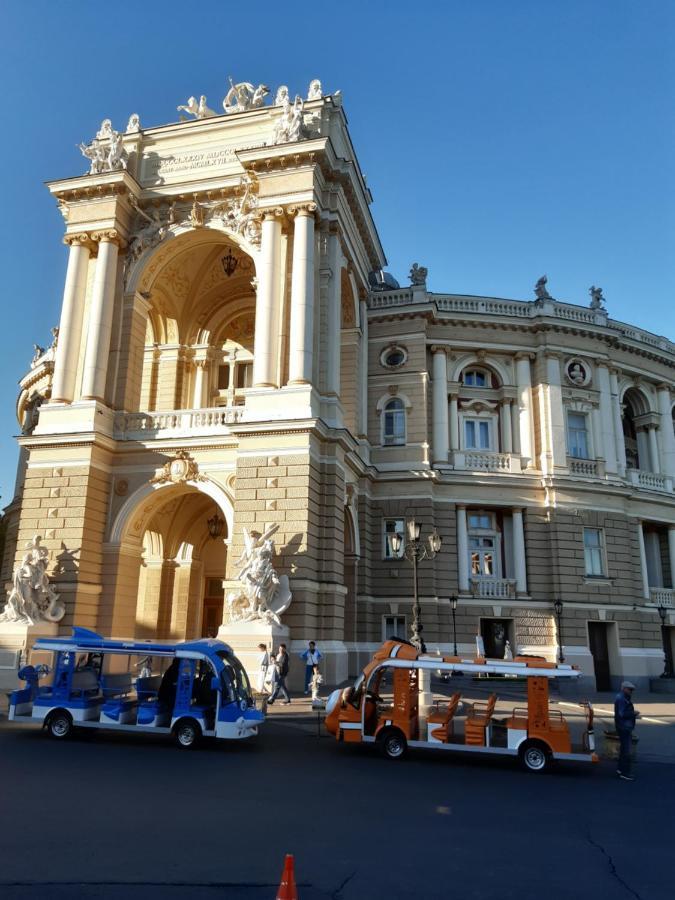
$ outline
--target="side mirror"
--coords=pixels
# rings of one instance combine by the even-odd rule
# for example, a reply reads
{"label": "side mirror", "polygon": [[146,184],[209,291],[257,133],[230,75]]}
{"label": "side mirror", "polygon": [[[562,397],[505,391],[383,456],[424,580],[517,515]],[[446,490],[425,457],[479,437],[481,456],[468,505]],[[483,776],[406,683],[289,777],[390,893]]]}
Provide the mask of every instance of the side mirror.
{"label": "side mirror", "polygon": [[220,689],[221,684],[220,680],[217,676],[213,676],[211,680],[211,689],[216,691]]}

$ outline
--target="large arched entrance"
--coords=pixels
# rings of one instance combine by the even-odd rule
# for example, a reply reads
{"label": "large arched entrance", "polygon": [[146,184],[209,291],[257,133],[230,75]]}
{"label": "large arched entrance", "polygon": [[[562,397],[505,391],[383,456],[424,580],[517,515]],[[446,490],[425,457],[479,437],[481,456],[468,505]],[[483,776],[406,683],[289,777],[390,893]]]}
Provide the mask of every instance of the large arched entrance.
{"label": "large arched entrance", "polygon": [[243,390],[252,385],[255,320],[255,250],[235,235],[213,228],[200,228],[170,236],[146,258],[142,256],[130,271],[126,287],[128,321],[121,328],[121,335],[130,342],[128,351],[120,349],[120,364],[116,395],[117,405],[127,410],[152,413],[243,405]]}
{"label": "large arched entrance", "polygon": [[99,626],[107,633],[144,639],[161,639],[182,640],[205,636],[215,636],[222,621],[227,551],[232,520],[232,506],[225,492],[213,482],[188,483],[159,486],[147,485],[130,498],[118,515],[112,530],[113,541],[106,547],[106,568],[113,576],[105,581]]}

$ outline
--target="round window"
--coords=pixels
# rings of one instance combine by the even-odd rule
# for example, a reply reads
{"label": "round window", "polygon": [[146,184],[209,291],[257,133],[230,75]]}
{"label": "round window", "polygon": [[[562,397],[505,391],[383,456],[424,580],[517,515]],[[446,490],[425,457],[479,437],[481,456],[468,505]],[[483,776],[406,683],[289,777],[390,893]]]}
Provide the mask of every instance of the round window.
{"label": "round window", "polygon": [[407,353],[405,349],[397,346],[386,348],[381,357],[381,361],[383,365],[390,368],[394,368],[402,366],[405,362],[407,358]]}

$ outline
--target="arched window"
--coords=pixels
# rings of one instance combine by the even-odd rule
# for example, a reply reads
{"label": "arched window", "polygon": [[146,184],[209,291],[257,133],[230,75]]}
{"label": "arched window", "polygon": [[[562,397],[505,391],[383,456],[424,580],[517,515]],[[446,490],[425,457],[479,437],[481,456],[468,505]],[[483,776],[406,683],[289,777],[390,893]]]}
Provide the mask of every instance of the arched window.
{"label": "arched window", "polygon": [[382,441],[383,445],[388,446],[404,445],[406,441],[406,421],[405,406],[403,402],[400,398],[393,398],[386,403],[383,410],[383,434]]}
{"label": "arched window", "polygon": [[477,387],[490,388],[493,386],[491,373],[487,370],[475,368],[469,368],[464,371],[462,375],[462,382],[464,386],[471,387]]}

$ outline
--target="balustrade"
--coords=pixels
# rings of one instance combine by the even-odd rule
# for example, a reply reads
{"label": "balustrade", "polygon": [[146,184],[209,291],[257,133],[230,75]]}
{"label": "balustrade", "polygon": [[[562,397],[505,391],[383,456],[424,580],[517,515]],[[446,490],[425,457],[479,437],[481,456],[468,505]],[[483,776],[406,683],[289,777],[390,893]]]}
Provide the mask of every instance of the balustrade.
{"label": "balustrade", "polygon": [[244,411],[243,405],[236,407],[220,407],[209,409],[196,409],[150,412],[126,413],[115,414],[113,433],[115,439],[120,440],[142,439],[146,437],[189,435],[209,433],[227,433],[228,427],[241,421]]}
{"label": "balustrade", "polygon": [[470,587],[472,595],[477,598],[500,599],[507,599],[516,597],[516,580],[510,579],[482,576],[477,576],[470,579]]}

